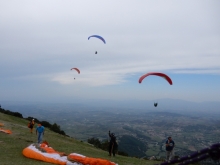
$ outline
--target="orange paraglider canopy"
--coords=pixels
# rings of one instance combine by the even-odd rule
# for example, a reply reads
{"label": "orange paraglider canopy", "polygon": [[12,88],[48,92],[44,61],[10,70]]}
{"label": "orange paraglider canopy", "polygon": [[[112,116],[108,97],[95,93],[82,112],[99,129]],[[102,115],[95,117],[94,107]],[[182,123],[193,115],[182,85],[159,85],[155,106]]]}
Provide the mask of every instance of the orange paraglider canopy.
{"label": "orange paraglider canopy", "polygon": [[76,70],[80,75],[80,70],[77,68],[71,68],[71,70]]}
{"label": "orange paraglider canopy", "polygon": [[172,85],[172,80],[170,79],[171,78],[166,75],[167,74],[155,72],[151,72],[146,74],[145,74],[140,77],[139,79],[139,83],[141,83],[145,77],[146,78],[148,76],[152,75],[159,76],[165,78],[170,85]]}

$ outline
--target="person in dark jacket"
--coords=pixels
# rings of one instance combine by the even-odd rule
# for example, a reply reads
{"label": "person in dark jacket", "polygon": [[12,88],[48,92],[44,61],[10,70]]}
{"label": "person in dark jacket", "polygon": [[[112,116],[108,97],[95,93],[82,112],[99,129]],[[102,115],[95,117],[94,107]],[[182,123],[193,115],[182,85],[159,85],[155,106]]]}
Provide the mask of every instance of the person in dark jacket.
{"label": "person in dark jacket", "polygon": [[167,141],[166,142],[166,160],[169,161],[167,160],[172,160],[173,156],[174,158],[174,153],[173,148],[174,150],[175,143],[172,139],[172,137],[168,137]]}
{"label": "person in dark jacket", "polygon": [[30,130],[30,133],[33,133],[33,129],[35,124],[35,122],[33,118],[30,122],[30,128],[29,126]]}
{"label": "person in dark jacket", "polygon": [[115,134],[114,133],[110,133],[110,130],[109,132],[110,141],[109,146],[109,156],[113,155],[114,156],[115,156],[115,152],[117,148],[117,144]]}

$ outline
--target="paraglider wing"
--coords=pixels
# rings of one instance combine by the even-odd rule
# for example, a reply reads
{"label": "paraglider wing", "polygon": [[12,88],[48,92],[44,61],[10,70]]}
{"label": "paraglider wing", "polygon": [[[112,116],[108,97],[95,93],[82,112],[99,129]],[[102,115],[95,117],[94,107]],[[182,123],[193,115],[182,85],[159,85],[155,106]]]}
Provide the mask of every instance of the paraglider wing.
{"label": "paraglider wing", "polygon": [[143,79],[147,77],[148,76],[153,75],[162,77],[166,79],[171,86],[172,84],[172,80],[170,79],[171,78],[166,75],[166,74],[155,72],[151,72],[146,74],[145,74],[139,78],[139,83],[141,83]]}
{"label": "paraglider wing", "polygon": [[77,74],[80,74],[80,70],[77,68],[71,68],[71,70],[75,70],[79,73]]}
{"label": "paraglider wing", "polygon": [[91,37],[95,37],[101,40],[106,44],[106,42],[103,37],[102,37],[98,35],[92,35],[88,37],[88,41]]}

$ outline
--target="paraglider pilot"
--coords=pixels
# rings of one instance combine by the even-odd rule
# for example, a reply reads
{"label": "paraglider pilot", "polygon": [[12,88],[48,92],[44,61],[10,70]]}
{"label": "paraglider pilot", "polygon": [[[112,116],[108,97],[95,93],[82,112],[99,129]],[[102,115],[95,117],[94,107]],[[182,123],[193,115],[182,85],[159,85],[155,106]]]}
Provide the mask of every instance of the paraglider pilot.
{"label": "paraglider pilot", "polygon": [[39,123],[36,129],[36,134],[38,137],[38,143],[40,144],[42,141],[44,133],[44,128],[45,130],[44,125],[43,127],[41,123]]}
{"label": "paraglider pilot", "polygon": [[173,148],[174,150],[175,143],[172,139],[172,137],[168,137],[167,141],[166,142],[166,159],[167,161],[172,159],[174,155]]}
{"label": "paraglider pilot", "polygon": [[35,123],[34,119],[32,119],[29,124],[30,128],[29,126],[30,130],[30,134],[31,133],[33,132],[33,128],[35,124]]}
{"label": "paraglider pilot", "polygon": [[110,130],[109,133],[110,140],[109,149],[109,155],[110,157],[112,153],[113,155],[114,156],[115,156],[115,152],[117,148],[116,138],[114,133],[110,133]]}

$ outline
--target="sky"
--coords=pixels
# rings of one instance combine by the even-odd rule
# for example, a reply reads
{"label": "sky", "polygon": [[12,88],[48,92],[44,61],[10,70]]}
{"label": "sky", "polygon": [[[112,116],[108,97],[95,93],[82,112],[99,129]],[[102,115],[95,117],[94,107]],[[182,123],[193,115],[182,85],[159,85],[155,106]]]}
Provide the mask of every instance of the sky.
{"label": "sky", "polygon": [[[67,0],[63,1],[57,0],[40,0],[36,1],[30,0],[12,0],[8,1],[0,0],[0,84],[0,101],[23,101],[70,102],[78,99],[86,101],[91,99],[120,100],[153,100],[165,98],[188,100],[197,102],[212,101],[220,102],[220,19],[219,0],[186,0],[182,1],[168,0],[141,1],[127,0],[115,0],[107,1],[95,0],[91,1],[79,0]],[[139,78],[149,72],[160,72],[169,76],[173,82],[171,86],[165,79],[157,76],[150,76],[144,79],[140,85],[138,82]],[[94,37],[87,40],[90,35],[100,35],[105,39],[106,44]],[[80,69],[80,75],[74,70],[70,68],[76,68]]]}

